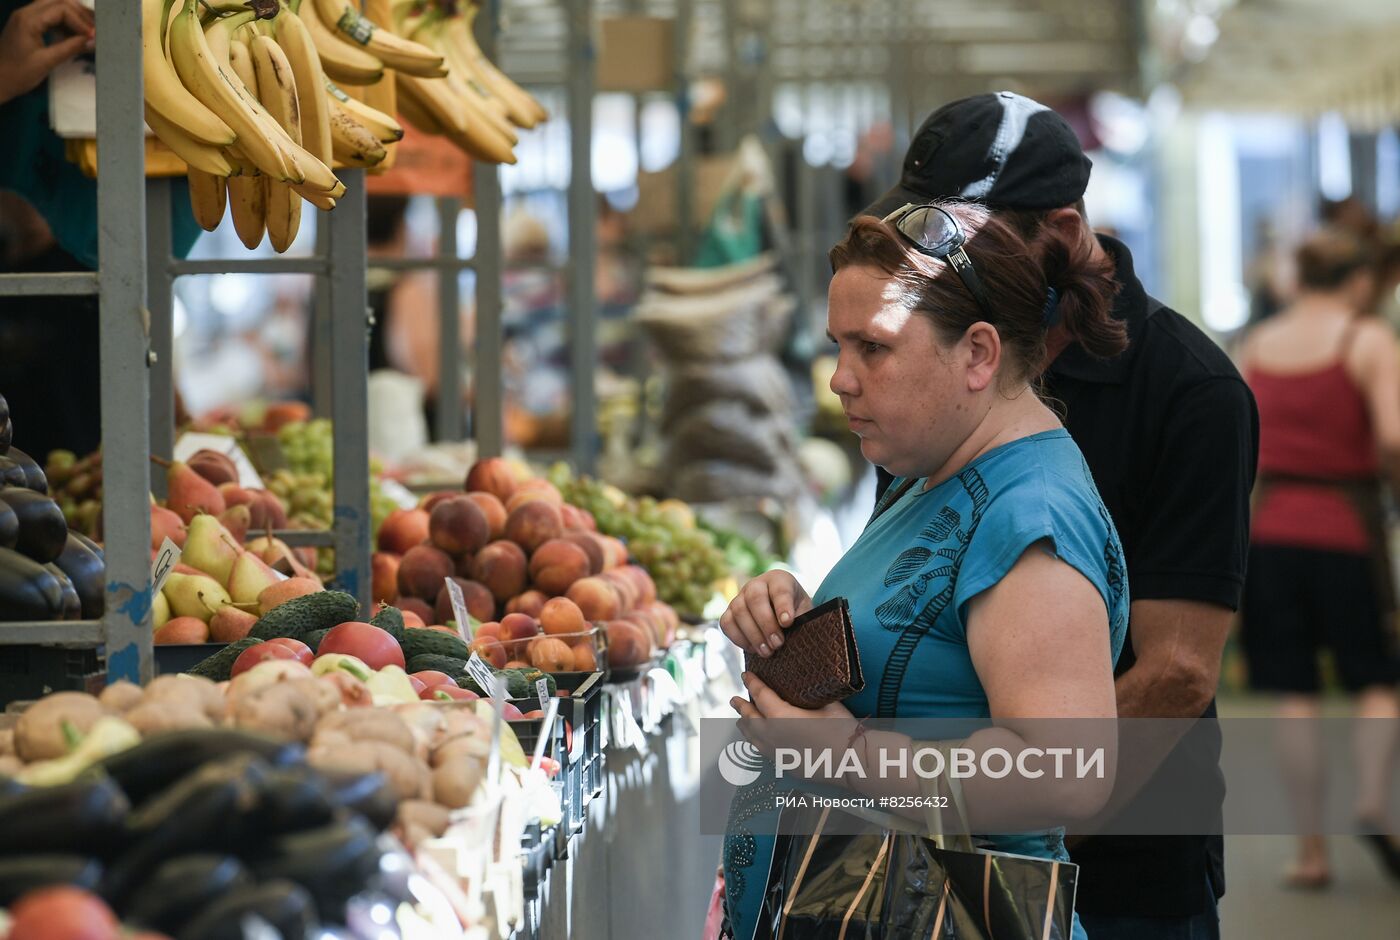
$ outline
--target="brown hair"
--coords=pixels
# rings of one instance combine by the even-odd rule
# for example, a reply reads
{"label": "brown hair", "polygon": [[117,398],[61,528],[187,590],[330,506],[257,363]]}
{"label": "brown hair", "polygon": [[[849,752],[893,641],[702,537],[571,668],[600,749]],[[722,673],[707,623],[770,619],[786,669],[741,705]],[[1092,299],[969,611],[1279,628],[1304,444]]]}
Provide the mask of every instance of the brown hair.
{"label": "brown hair", "polygon": [[1125,326],[1109,315],[1117,286],[1110,257],[1096,256],[1087,240],[1052,226],[1043,226],[1029,238],[983,205],[951,200],[932,202],[955,217],[967,235],[966,251],[984,287],[992,317],[983,311],[956,273],[945,262],[923,255],[891,225],[868,215],[853,220],[844,239],[829,252],[833,272],[852,265],[873,266],[901,285],[901,303],[930,317],[943,341],[952,344],[977,322],[988,322],[996,329],[1013,365],[1010,372],[1016,380],[1027,380],[1040,370],[1045,358],[1045,311],[1050,288],[1058,292],[1057,318],[1090,354],[1106,358],[1120,353],[1127,345]]}
{"label": "brown hair", "polygon": [[1369,243],[1354,232],[1333,226],[1324,228],[1314,233],[1301,244],[1296,253],[1299,284],[1305,289],[1320,290],[1332,290],[1338,288],[1354,273],[1375,263],[1375,252]]}

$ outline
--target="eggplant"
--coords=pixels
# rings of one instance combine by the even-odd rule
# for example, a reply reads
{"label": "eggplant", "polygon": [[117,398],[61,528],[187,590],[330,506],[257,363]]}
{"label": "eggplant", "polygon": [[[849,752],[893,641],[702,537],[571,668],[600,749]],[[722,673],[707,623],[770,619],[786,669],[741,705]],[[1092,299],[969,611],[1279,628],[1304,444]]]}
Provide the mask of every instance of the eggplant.
{"label": "eggplant", "polygon": [[105,607],[105,564],[101,555],[88,547],[80,533],[69,532],[64,549],[54,564],[64,573],[71,582],[80,601],[81,617],[88,619],[98,619],[103,615]]}
{"label": "eggplant", "polygon": [[6,504],[0,503],[0,547],[13,549],[17,543],[19,535],[19,522],[18,517],[12,509]]}
{"label": "eggplant", "polygon": [[251,868],[260,881],[283,879],[294,881],[309,891],[318,909],[328,918],[342,916],[348,899],[365,890],[368,880],[378,871],[382,853],[377,843],[377,834],[370,824],[360,816],[351,815],[345,819],[317,829],[284,835],[265,845],[259,855],[251,859]]}
{"label": "eggplant", "polygon": [[7,455],[0,457],[0,485],[24,488],[28,488],[27,477],[23,466],[17,461]]}
{"label": "eggplant", "polygon": [[3,396],[0,394],[0,456],[6,455],[11,444],[13,428],[11,423],[9,407]]}
{"label": "eggplant", "polygon": [[101,559],[105,560],[105,555],[102,546],[81,532],[70,531],[71,535],[75,536],[80,543],[94,553]]}
{"label": "eggplant", "polygon": [[82,617],[82,604],[75,587],[66,574],[55,564],[50,563],[42,567],[59,581],[62,592],[63,607],[59,619],[64,620],[76,620]]}
{"label": "eggplant", "polygon": [[131,896],[129,901],[120,913],[124,919],[149,929],[170,934],[225,894],[252,886],[253,879],[242,863],[234,856],[209,854],[192,854],[173,858],[163,863]]}
{"label": "eggplant", "polygon": [[125,850],[109,869],[103,883],[103,896],[120,908],[135,888],[149,876],[164,859],[191,852],[222,852],[247,838],[240,824],[249,808],[257,805],[257,797],[270,766],[255,755],[241,754],[203,765],[130,813],[125,826]]}
{"label": "eggplant", "polygon": [[42,855],[23,855],[0,859],[0,907],[6,907],[31,890],[52,885],[71,885],[90,891],[95,889],[100,882],[103,868],[99,861],[81,855],[46,854]]}
{"label": "eggplant", "polygon": [[251,917],[266,923],[282,938],[297,940],[310,935],[317,925],[316,906],[308,892],[293,882],[278,880],[233,891],[218,899],[202,912],[172,933],[183,940],[245,940],[244,919]]}
{"label": "eggplant", "polygon": [[19,537],[16,546],[19,551],[43,565],[58,559],[66,543],[68,531],[67,523],[59,506],[51,499],[30,489],[15,487],[0,488],[0,502],[6,503],[17,515],[20,525]]}
{"label": "eggplant", "polygon": [[193,729],[163,733],[151,736],[135,747],[106,758],[97,765],[121,785],[133,804],[140,807],[149,799],[202,765],[220,759],[242,754],[256,755],[274,768],[299,762],[306,752],[302,745],[232,728],[209,729]]}
{"label": "eggplant", "polygon": [[0,800],[17,794],[26,791],[28,788],[23,784],[13,778],[0,775]]}
{"label": "eggplant", "polygon": [[32,788],[0,800],[0,857],[20,855],[78,852],[103,857],[121,841],[130,803],[118,785],[110,779],[98,778],[55,787]]}
{"label": "eggplant", "polygon": [[361,815],[380,832],[391,826],[397,813],[399,800],[396,791],[383,773],[367,774],[332,770],[323,768],[318,771],[331,787],[335,807]]}
{"label": "eggplant", "polygon": [[249,828],[256,828],[269,835],[277,835],[321,827],[333,821],[337,810],[336,795],[328,783],[314,768],[301,764],[288,767],[274,769],[266,776],[255,815],[248,820]]}
{"label": "eggplant", "polygon": [[43,468],[29,455],[16,447],[10,447],[6,458],[13,461],[20,466],[25,477],[25,481],[21,484],[31,490],[44,495],[48,495],[48,483]]}
{"label": "eggplant", "polygon": [[0,548],[0,621],[41,621],[57,619],[63,614],[65,600],[63,586],[57,577],[36,561],[8,548]]}

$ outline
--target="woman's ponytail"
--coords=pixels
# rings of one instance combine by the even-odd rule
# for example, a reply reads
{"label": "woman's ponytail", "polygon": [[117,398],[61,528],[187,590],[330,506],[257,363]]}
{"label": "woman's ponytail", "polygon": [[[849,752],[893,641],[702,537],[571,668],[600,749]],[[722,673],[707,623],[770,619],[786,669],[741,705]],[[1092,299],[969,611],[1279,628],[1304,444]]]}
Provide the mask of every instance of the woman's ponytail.
{"label": "woman's ponytail", "polygon": [[1094,253],[1092,244],[1082,233],[1047,224],[1042,227],[1033,240],[1032,253],[1040,258],[1040,264],[1055,304],[1045,312],[1047,321],[1062,323],[1073,338],[1092,355],[1106,359],[1120,353],[1128,346],[1125,324],[1112,317],[1113,300],[1118,289],[1113,262],[1106,253]]}

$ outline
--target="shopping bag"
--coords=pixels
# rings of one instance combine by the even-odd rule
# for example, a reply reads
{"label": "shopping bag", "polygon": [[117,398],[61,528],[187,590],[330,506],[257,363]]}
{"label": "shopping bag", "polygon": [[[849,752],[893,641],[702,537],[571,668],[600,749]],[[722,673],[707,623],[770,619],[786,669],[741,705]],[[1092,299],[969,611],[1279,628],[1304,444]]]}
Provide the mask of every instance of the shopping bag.
{"label": "shopping bag", "polygon": [[[946,848],[950,841],[901,828],[893,819],[887,828],[834,808],[785,810],[778,831],[804,833],[778,836],[754,940],[1007,940],[1068,940],[1072,935],[1077,866],[1069,863],[971,848],[970,840],[962,840],[962,848]],[[792,820],[792,812],[806,814],[803,820]]]}

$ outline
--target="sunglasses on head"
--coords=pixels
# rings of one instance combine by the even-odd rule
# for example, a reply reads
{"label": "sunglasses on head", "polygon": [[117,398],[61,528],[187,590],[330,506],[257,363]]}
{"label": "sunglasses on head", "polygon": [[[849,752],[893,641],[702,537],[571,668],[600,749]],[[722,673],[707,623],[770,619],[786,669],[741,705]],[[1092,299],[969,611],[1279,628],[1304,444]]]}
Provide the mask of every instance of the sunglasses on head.
{"label": "sunglasses on head", "polygon": [[922,254],[946,262],[952,267],[989,321],[994,321],[989,301],[984,288],[964,247],[967,239],[961,225],[953,215],[938,206],[907,204],[886,217],[884,221],[892,226]]}

